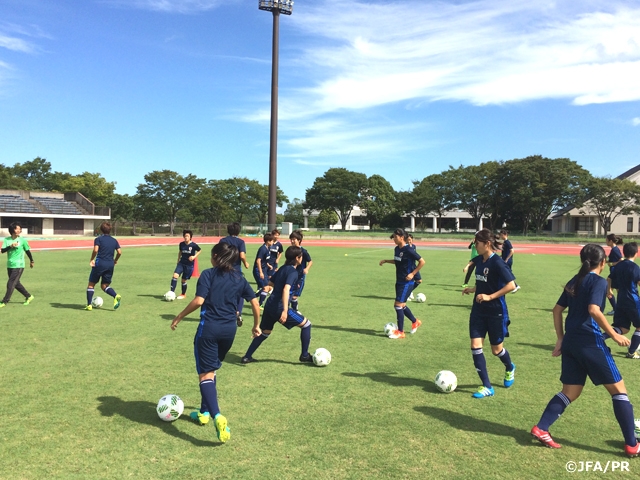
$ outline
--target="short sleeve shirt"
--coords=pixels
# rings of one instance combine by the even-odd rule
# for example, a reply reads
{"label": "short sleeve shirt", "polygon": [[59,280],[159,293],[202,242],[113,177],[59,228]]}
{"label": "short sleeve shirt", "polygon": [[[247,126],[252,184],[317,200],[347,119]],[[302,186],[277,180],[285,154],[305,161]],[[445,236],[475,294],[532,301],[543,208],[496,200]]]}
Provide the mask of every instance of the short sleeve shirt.
{"label": "short sleeve shirt", "polygon": [[298,280],[298,273],[295,267],[291,265],[286,265],[278,270],[271,279],[271,283],[274,285],[273,290],[265,305],[265,312],[268,312],[273,315],[280,315],[284,309],[284,306],[282,300],[282,296],[285,286],[289,285],[292,289]]}
{"label": "short sleeve shirt", "polygon": [[638,282],[640,282],[640,267],[631,260],[624,260],[615,266],[610,275],[613,283],[618,287],[618,291],[617,304],[623,308],[637,308],[640,303],[638,292]]}
{"label": "short sleeve shirt", "polygon": [[180,254],[181,254],[180,263],[184,265],[189,265],[189,266],[193,265],[195,261],[190,261],[189,258],[194,255],[202,249],[194,242],[190,242],[188,245],[186,242],[182,241],[179,246]]}
{"label": "short sleeve shirt", "polygon": [[277,261],[278,255],[283,253],[283,248],[282,244],[278,241],[276,241],[270,248],[271,256],[270,254],[269,264],[276,268],[277,265]]}
{"label": "short sleeve shirt", "polygon": [[417,251],[407,244],[402,247],[396,246],[394,250],[394,261],[396,268],[396,283],[407,283],[406,276],[415,269],[415,262],[420,262],[421,256],[416,252]]}
{"label": "short sleeve shirt", "polygon": [[109,235],[101,235],[94,240],[94,245],[99,247],[95,262],[96,266],[105,266],[114,264],[114,259],[115,251],[120,248],[118,241]]}
{"label": "short sleeve shirt", "polygon": [[[246,246],[245,241],[235,236],[228,236],[221,239],[220,242],[235,246],[239,253],[246,253]],[[241,272],[241,260],[239,256],[237,261],[235,265],[236,270]]]}
{"label": "short sleeve shirt", "polygon": [[[502,259],[505,260],[507,259],[513,249],[511,242],[507,239],[508,240],[504,240],[502,247]],[[507,264],[511,265],[513,261],[513,257],[514,256],[510,257],[508,261],[506,261]]]}
{"label": "short sleeve shirt", "polygon": [[304,269],[306,269],[309,262],[313,261],[312,260],[310,255],[306,249],[302,247],[300,247],[302,252],[302,260],[301,264],[296,267],[298,274],[299,277],[302,277],[304,274]]}
{"label": "short sleeve shirt", "polygon": [[2,247],[4,249],[11,246],[14,243],[18,243],[18,246],[14,248],[10,248],[7,252],[7,268],[25,268],[25,259],[24,261],[25,252],[30,249],[27,240],[19,236],[15,240],[10,236],[4,239]]}
{"label": "short sleeve shirt", "polygon": [[[605,308],[605,303],[607,287],[607,280],[594,273],[589,273],[583,279],[581,285],[576,296],[570,295],[565,289],[556,303],[564,308],[568,307],[568,313],[565,322],[565,331],[567,334],[576,333],[592,333],[596,332],[600,334],[600,328],[589,313],[588,308],[591,304],[599,306],[601,310]],[[577,275],[568,284],[570,289],[575,283]]]}
{"label": "short sleeve shirt", "polygon": [[258,269],[257,260],[260,258],[262,271],[267,269],[267,265],[270,261],[271,257],[271,250],[265,245],[263,245],[258,249],[254,263],[254,268]]}
{"label": "short sleeve shirt", "polygon": [[473,313],[493,315],[503,313],[506,309],[506,302],[504,296],[490,301],[478,303],[475,298],[480,294],[490,295],[500,290],[511,281],[515,280],[515,277],[505,262],[497,254],[493,254],[485,261],[482,255],[478,256],[471,260],[475,264],[476,280],[476,289],[472,309]]}

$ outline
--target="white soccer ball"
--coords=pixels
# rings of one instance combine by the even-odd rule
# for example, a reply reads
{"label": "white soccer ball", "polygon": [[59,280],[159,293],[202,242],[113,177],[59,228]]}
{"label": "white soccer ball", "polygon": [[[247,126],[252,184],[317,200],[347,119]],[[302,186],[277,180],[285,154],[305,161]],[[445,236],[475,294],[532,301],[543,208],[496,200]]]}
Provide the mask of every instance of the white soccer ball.
{"label": "white soccer ball", "polygon": [[456,389],[457,385],[457,378],[455,374],[451,371],[443,370],[438,373],[435,378],[435,384],[439,391],[446,393],[451,393]]}
{"label": "white soccer ball", "polygon": [[169,291],[165,293],[164,296],[165,301],[171,302],[175,300],[176,298],[176,296],[175,292],[171,291]]}
{"label": "white soccer ball", "polygon": [[384,332],[387,336],[394,332],[396,329],[397,331],[397,325],[391,321],[384,326]]}
{"label": "white soccer ball", "polygon": [[424,303],[426,300],[426,295],[423,293],[418,293],[415,298],[415,301],[418,303]]}
{"label": "white soccer ball", "polygon": [[92,300],[92,306],[95,308],[100,308],[103,304],[103,300],[102,298],[98,296],[94,296]]}
{"label": "white soccer ball", "polygon": [[326,366],[330,364],[332,358],[330,353],[327,349],[323,348],[318,348],[313,355],[313,361],[316,366]]}
{"label": "white soccer ball", "polygon": [[184,410],[184,403],[177,395],[169,394],[164,396],[160,399],[156,408],[157,413],[160,419],[167,422],[171,422],[179,418]]}
{"label": "white soccer ball", "polygon": [[634,420],[635,430],[635,435],[638,440],[640,440],[640,419],[636,419]]}

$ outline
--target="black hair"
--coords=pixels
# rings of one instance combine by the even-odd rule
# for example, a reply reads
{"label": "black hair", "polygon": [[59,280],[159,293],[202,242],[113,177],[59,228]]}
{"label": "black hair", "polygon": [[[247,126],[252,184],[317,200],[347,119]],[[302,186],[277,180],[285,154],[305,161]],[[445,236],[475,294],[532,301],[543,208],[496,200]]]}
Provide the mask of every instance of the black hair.
{"label": "black hair", "polygon": [[227,229],[228,234],[232,236],[238,236],[240,232],[241,228],[240,224],[238,222],[234,222],[230,224],[228,224]]}
{"label": "black hair", "polygon": [[509,234],[508,230],[504,229],[501,229],[499,233],[503,235],[507,235]]}
{"label": "black hair", "polygon": [[295,263],[295,259],[302,255],[302,249],[299,247],[293,246],[289,246],[285,252],[286,265],[291,265]]}
{"label": "black hair", "polygon": [[303,239],[303,235],[302,231],[298,230],[296,230],[292,232],[289,237],[291,239],[296,239],[297,241],[301,243]]}
{"label": "black hair", "polygon": [[280,235],[280,231],[277,229],[275,229],[271,231],[271,234],[275,236],[276,235]]}
{"label": "black hair", "polygon": [[413,240],[414,237],[413,237],[412,233],[408,233],[406,234],[407,238],[411,238]]}
{"label": "black hair", "polygon": [[227,272],[235,270],[235,265],[238,261],[239,255],[238,249],[234,246],[227,243],[222,242],[213,246],[211,253],[211,257],[216,259],[216,267],[221,270]]}
{"label": "black hair", "polygon": [[191,230],[185,229],[184,229],[182,233],[183,238],[185,236],[183,235],[189,234],[192,239],[193,237],[193,232]]}
{"label": "black hair", "polygon": [[390,237],[392,240],[395,235],[400,236],[404,238],[405,241],[405,243],[408,237],[407,231],[406,233],[405,230],[401,228],[398,228],[394,230]]}
{"label": "black hair", "polygon": [[18,227],[22,228],[20,222],[13,222],[8,226],[8,230],[11,235],[13,235],[15,232],[16,227]]}
{"label": "black hair", "polygon": [[630,242],[623,245],[623,253],[625,258],[631,258],[638,254],[638,246],[636,242]]}
{"label": "black hair", "polygon": [[105,221],[106,222],[102,222],[100,226],[100,230],[103,234],[108,235],[110,234],[111,230],[111,225],[110,223]]}
{"label": "black hair", "polygon": [[485,228],[475,233],[475,242],[480,242],[485,243],[489,242],[492,249],[494,251],[500,250],[500,245],[497,241],[495,234],[490,230]]}
{"label": "black hair", "polygon": [[607,234],[606,240],[613,242],[616,245],[621,245],[624,243],[622,237],[615,234],[609,234],[608,236]]}
{"label": "black hair", "polygon": [[263,240],[265,243],[270,241],[274,240],[274,237],[272,233],[265,233],[263,236]]}
{"label": "black hair", "polygon": [[582,265],[575,279],[575,282],[568,282],[564,289],[572,296],[576,297],[578,295],[579,289],[584,278],[587,275],[606,259],[606,255],[604,250],[600,245],[594,244],[587,244],[580,250],[580,258]]}

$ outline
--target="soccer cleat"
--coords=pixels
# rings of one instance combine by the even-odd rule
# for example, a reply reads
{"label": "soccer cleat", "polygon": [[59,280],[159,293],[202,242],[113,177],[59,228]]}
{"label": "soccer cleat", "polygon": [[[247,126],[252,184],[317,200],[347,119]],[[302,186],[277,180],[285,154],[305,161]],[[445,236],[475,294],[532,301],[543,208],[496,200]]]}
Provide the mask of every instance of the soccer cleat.
{"label": "soccer cleat", "polygon": [[611,310],[611,311],[605,314],[608,316],[613,316],[615,314],[615,310]]}
{"label": "soccer cleat", "polygon": [[395,330],[389,334],[388,337],[391,339],[398,339],[405,338],[405,334],[403,331]]}
{"label": "soccer cleat", "polygon": [[195,411],[190,413],[190,418],[196,423],[202,426],[206,425],[209,422],[210,418],[210,413],[208,412],[201,413],[200,411]]}
{"label": "soccer cleat", "polygon": [[237,315],[237,326],[240,327],[243,325],[243,320],[241,315]]}
{"label": "soccer cleat", "polygon": [[92,311],[93,308],[92,305],[87,305],[84,309],[84,310],[91,311]]}
{"label": "soccer cleat", "polygon": [[181,300],[186,298],[186,295],[181,294],[180,296],[179,294],[176,298],[177,300]]}
{"label": "soccer cleat", "polygon": [[121,301],[122,296],[118,294],[114,299],[114,310],[119,308]]}
{"label": "soccer cleat", "polygon": [[548,431],[544,431],[539,429],[537,425],[534,425],[530,432],[532,436],[540,442],[545,446],[556,449],[561,448],[561,445],[555,442],[550,435]]}
{"label": "soccer cleat", "polygon": [[465,283],[466,284],[464,284],[460,287],[464,288],[468,288],[469,285]]}
{"label": "soccer cleat", "polygon": [[4,308],[6,305],[6,303],[2,302],[0,302],[0,308]]}
{"label": "soccer cleat", "polygon": [[227,442],[230,438],[230,430],[227,423],[227,419],[222,414],[218,413],[214,418],[214,423],[217,433],[218,439],[223,443]]}
{"label": "soccer cleat", "polygon": [[482,398],[492,396],[494,396],[494,391],[493,387],[489,388],[482,386],[481,385],[476,392],[472,394],[472,397],[477,398]]}
{"label": "soccer cleat", "polygon": [[313,359],[311,355],[309,353],[305,356],[301,355],[299,358],[299,361],[305,363],[313,363]]}
{"label": "soccer cleat", "polygon": [[243,364],[247,364],[252,363],[258,361],[252,357],[244,357],[241,359],[241,363]]}
{"label": "soccer cleat", "polygon": [[422,322],[418,319],[416,319],[416,322],[412,323],[412,327],[410,333],[413,334],[415,333],[422,324]]}
{"label": "soccer cleat", "polygon": [[639,455],[640,455],[640,441],[638,441],[635,446],[631,447],[632,446],[625,445],[625,453],[630,457],[635,457]]}
{"label": "soccer cleat", "polygon": [[626,358],[633,359],[640,359],[640,353],[637,349],[635,352],[626,354]]}
{"label": "soccer cleat", "polygon": [[505,372],[504,383],[505,388],[508,388],[512,386],[514,382],[515,376],[516,367],[514,363],[512,363],[512,369],[511,371],[507,371]]}
{"label": "soccer cleat", "polygon": [[30,295],[25,301],[23,304],[24,305],[28,305],[36,298],[32,295]]}

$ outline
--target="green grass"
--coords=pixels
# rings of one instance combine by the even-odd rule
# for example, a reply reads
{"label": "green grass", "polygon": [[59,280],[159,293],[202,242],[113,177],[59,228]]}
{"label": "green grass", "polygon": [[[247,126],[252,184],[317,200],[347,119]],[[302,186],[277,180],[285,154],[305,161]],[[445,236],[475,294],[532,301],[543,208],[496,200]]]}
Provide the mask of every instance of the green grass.
{"label": "green grass", "polygon": [[[479,384],[469,351],[468,320],[471,298],[460,295],[468,250],[420,250],[427,262],[423,274],[427,304],[409,304],[424,325],[415,336],[393,341],[382,336],[383,324],[393,320],[394,266],[378,266],[379,259],[392,257],[391,245],[386,249],[309,247],[314,263],[299,307],[313,322],[312,348],[328,347],[334,359],[326,369],[299,363],[299,333],[278,327],[254,356],[261,362],[243,366],[238,363],[250,342],[249,322],[244,323],[218,377],[219,402],[233,433],[228,444],[218,445],[212,425],[201,427],[189,422],[188,412],[199,407],[200,398],[191,345],[199,316],[192,314],[172,333],[169,322],[186,302],[162,302],[174,265],[175,247],[127,248],[116,270],[113,286],[123,297],[122,308],[113,312],[111,299],[101,292],[106,308],[83,312],[90,251],[37,251],[35,269],[24,273],[23,282],[37,299],[26,307],[17,291],[10,305],[0,311],[0,440],[0,478],[157,478],[290,479],[558,478],[564,475],[567,461],[624,461],[622,437],[612,411],[610,397],[602,387],[587,386],[582,396],[551,429],[563,448],[555,451],[538,446],[527,433],[559,388],[560,361],[550,356],[555,340],[550,312],[566,280],[578,269],[577,257],[516,255],[515,272],[523,290],[507,298],[512,319],[511,336],[505,344],[518,368],[515,385],[509,391],[501,387],[504,370],[500,361],[487,354],[488,369],[497,391],[495,397],[476,401],[470,397]],[[167,393],[178,393],[187,405],[185,415],[173,423],[162,423],[155,414],[155,402]],[[613,346],[614,355],[627,381],[632,402],[640,397],[636,363],[622,358],[623,349]],[[457,373],[459,388],[450,395],[438,393],[432,383],[437,372],[446,368]],[[640,461],[631,460],[631,472],[640,470]],[[196,282],[191,280],[189,294],[194,292]]]}

